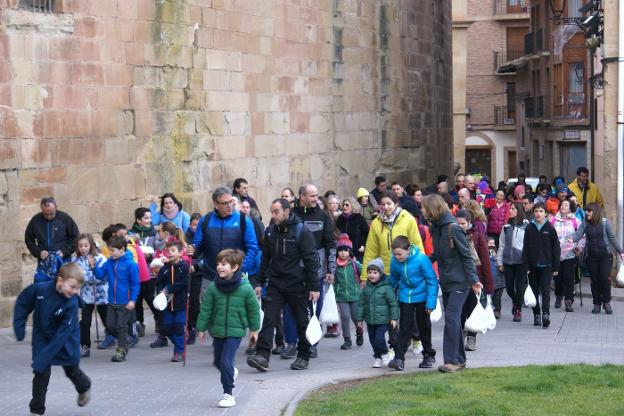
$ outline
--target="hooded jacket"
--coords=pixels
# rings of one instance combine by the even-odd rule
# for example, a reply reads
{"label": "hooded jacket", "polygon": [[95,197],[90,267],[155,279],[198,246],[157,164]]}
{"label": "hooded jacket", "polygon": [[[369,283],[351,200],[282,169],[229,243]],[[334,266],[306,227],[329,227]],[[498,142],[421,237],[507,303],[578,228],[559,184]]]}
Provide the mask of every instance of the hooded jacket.
{"label": "hooded jacket", "polygon": [[22,341],[25,337],[25,327],[29,315],[33,312],[32,353],[32,367],[35,372],[41,373],[50,365],[74,366],[79,364],[80,358],[80,331],[78,315],[79,305],[78,296],[66,297],[56,290],[56,280],[48,282],[33,284],[24,289],[17,298],[14,309],[13,322],[14,333],[18,341]]}
{"label": "hooded jacket", "polygon": [[391,261],[390,270],[390,283],[395,289],[398,288],[398,300],[402,303],[415,303],[426,302],[426,308],[432,310],[436,308],[438,289],[438,281],[434,270],[428,257],[421,252],[413,243],[410,248],[410,253],[407,259],[403,263],[399,262],[393,257]]}
{"label": "hooded jacket", "polygon": [[63,258],[68,258],[75,249],[75,241],[79,233],[78,227],[72,218],[63,211],[57,210],[54,219],[47,221],[41,212],[32,217],[25,231],[25,242],[28,249],[34,257],[39,259],[41,251],[55,252],[59,250],[62,252]]}
{"label": "hooded jacket", "polygon": [[348,259],[344,266],[337,265],[334,287],[336,302],[342,302],[346,303],[351,302],[358,301],[360,293],[360,277],[362,273],[362,265],[354,259]]}
{"label": "hooded jacket", "polygon": [[474,227],[474,226],[467,231],[468,240],[472,242],[482,265],[476,267],[480,282],[483,284],[485,293],[490,294],[494,294],[494,284],[492,274],[489,252],[487,242],[481,233]]}
{"label": "hooded jacket", "polygon": [[213,337],[220,338],[232,337],[241,338],[245,336],[247,327],[252,331],[259,331],[261,324],[259,310],[259,304],[253,289],[247,280],[242,278],[241,272],[237,271],[233,277],[228,280],[217,277],[214,283],[209,286],[203,300],[197,322],[196,329],[201,332],[208,330]]}
{"label": "hooded jacket", "polygon": [[342,214],[336,219],[336,226],[341,232],[349,235],[349,239],[352,241],[353,247],[353,252],[356,257],[360,258],[363,253],[359,253],[359,248],[365,246],[369,231],[369,227],[364,217],[358,213],[354,213],[349,216]]}
{"label": "hooded jacket", "polygon": [[126,250],[124,254],[118,259],[109,258],[102,266],[94,270],[97,279],[107,278],[109,287],[108,294],[108,303],[114,305],[125,305],[130,301],[136,301],[138,296],[140,285],[138,267],[134,261],[130,252]]}
{"label": "hooded jacket", "polygon": [[504,201],[500,208],[495,202],[493,207],[492,207],[488,216],[487,233],[491,235],[500,235],[502,229],[509,219],[509,210],[510,206],[508,202]]}
{"label": "hooded jacket", "polygon": [[[466,290],[479,281],[476,271],[475,263],[472,257],[468,243],[466,234],[457,224],[450,211],[437,220],[432,222],[430,230],[433,241],[434,253],[431,257],[431,261],[437,261],[441,287],[443,292],[449,292],[453,290]],[[448,227],[455,223],[451,230],[451,236],[454,247],[450,245]]]}
{"label": "hooded jacket", "polygon": [[326,273],[335,274],[336,264],[336,243],[334,233],[334,224],[332,218],[323,210],[318,205],[312,208],[307,208],[300,204],[295,210],[295,214],[299,217],[305,226],[313,235],[321,269]]}
{"label": "hooded jacket", "polygon": [[380,280],[374,284],[369,281],[366,282],[366,286],[362,291],[357,304],[356,312],[355,321],[364,321],[370,325],[376,325],[389,324],[390,320],[399,320],[399,308],[395,292],[384,275],[382,275]]}
{"label": "hooded jacket", "polygon": [[[561,250],[560,260],[566,260],[575,258],[575,248],[577,247],[577,243],[569,241],[569,237],[573,235],[581,224],[574,213],[570,213],[564,217],[560,213],[558,213],[550,219],[551,224],[553,225],[557,233]],[[585,241],[581,240],[578,245],[583,248]]]}
{"label": "hooded jacket", "polygon": [[523,263],[522,255],[524,243],[524,236],[526,228],[529,224],[529,220],[523,220],[523,222],[517,225],[510,223],[506,224],[503,228],[499,240],[499,247],[497,253],[496,262],[499,267],[505,264],[512,265],[517,265]]}
{"label": "hooded jacket", "polygon": [[289,216],[281,225],[273,224],[266,229],[263,243],[262,258],[257,286],[263,286],[268,280],[268,284],[286,292],[307,291],[319,291],[320,282],[318,275],[319,263],[313,234],[309,231],[298,217],[291,212]]}
{"label": "hooded jacket", "polygon": [[556,230],[550,222],[546,220],[540,228],[534,219],[527,227],[524,238],[523,249],[523,262],[526,266],[541,267],[552,267],[553,271],[559,270],[560,254],[560,245]]}
{"label": "hooded jacket", "polygon": [[[577,198],[578,203],[580,207],[585,208],[587,204],[594,202],[600,204],[598,205],[604,206],[604,201],[599,189],[595,183],[588,181],[586,186],[583,190],[578,183],[578,179],[576,179],[568,185],[569,190],[575,194]],[[585,192],[585,198],[582,196]]]}
{"label": "hooded jacket", "polygon": [[84,277],[84,283],[80,291],[80,295],[83,301],[87,304],[93,304],[100,305],[108,303],[108,283],[107,278],[97,279],[94,272],[95,268],[101,267],[107,259],[99,253],[94,256],[95,266],[92,270],[89,265],[89,260],[88,256],[81,256],[74,254],[71,258],[71,262],[76,263],[81,267]]}
{"label": "hooded jacket", "polygon": [[172,264],[166,263],[159,271],[156,281],[156,288],[157,292],[166,291],[171,297],[168,302],[167,310],[172,311],[182,311],[186,310],[187,302],[187,296],[189,280],[189,265],[181,258],[177,264]]}

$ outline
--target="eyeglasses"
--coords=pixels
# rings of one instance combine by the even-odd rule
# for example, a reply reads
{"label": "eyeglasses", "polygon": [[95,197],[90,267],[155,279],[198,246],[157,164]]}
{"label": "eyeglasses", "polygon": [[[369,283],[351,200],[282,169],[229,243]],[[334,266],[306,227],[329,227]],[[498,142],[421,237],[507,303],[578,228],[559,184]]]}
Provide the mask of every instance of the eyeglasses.
{"label": "eyeglasses", "polygon": [[234,204],[234,200],[232,198],[232,200],[221,202],[218,201],[215,203],[222,206],[226,206]]}
{"label": "eyeglasses", "polygon": [[343,208],[344,207],[350,206],[350,204],[346,203],[342,204]]}

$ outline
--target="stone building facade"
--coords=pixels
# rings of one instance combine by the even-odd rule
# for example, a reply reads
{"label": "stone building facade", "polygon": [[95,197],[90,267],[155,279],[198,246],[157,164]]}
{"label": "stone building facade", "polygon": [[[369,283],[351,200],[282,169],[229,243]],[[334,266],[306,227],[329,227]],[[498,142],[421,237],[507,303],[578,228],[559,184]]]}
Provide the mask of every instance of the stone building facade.
{"label": "stone building facade", "polygon": [[305,0],[301,1],[213,0],[53,0],[50,13],[32,7],[33,0],[0,0],[0,324],[7,325],[14,296],[31,281],[34,261],[23,244],[24,229],[43,196],[54,195],[60,208],[73,216],[82,231],[98,233],[111,222],[131,223],[134,208],[147,204],[149,196],[173,190],[189,211],[206,212],[210,207],[210,191],[240,176],[249,179],[253,195],[264,209],[283,187],[309,182],[348,196],[359,186],[371,187],[375,174],[386,173],[389,178],[424,184],[452,168],[451,85],[451,0]]}

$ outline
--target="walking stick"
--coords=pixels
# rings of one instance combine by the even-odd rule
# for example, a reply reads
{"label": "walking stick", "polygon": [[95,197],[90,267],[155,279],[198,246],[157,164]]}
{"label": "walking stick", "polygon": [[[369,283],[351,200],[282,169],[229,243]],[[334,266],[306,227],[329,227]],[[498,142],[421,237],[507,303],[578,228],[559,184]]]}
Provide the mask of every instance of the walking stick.
{"label": "walking stick", "polygon": [[184,338],[183,361],[183,367],[185,367],[186,363],[187,342],[188,334],[188,324],[189,314],[190,292],[191,281],[192,265],[192,259],[193,258],[189,257],[189,267],[188,280],[186,296],[186,310],[184,330]]}
{"label": "walking stick", "polygon": [[577,265],[576,270],[578,276],[579,284],[579,289],[580,305],[582,308],[583,304],[582,283],[582,274],[580,269]]}
{"label": "walking stick", "polygon": [[98,306],[96,302],[96,284],[97,283],[93,282],[93,288],[94,308],[95,325],[96,329],[96,338],[95,343],[99,345],[100,341],[101,342],[99,334],[98,315]]}

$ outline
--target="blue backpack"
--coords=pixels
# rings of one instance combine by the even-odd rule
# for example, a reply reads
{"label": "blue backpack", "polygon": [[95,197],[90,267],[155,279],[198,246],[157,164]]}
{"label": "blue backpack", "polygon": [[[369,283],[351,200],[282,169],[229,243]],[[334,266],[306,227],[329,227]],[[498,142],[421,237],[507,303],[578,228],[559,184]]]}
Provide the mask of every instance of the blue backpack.
{"label": "blue backpack", "polygon": [[34,277],[34,283],[47,282],[53,280],[57,277],[59,271],[63,264],[63,260],[62,257],[52,253],[44,260],[40,260],[36,269]]}

